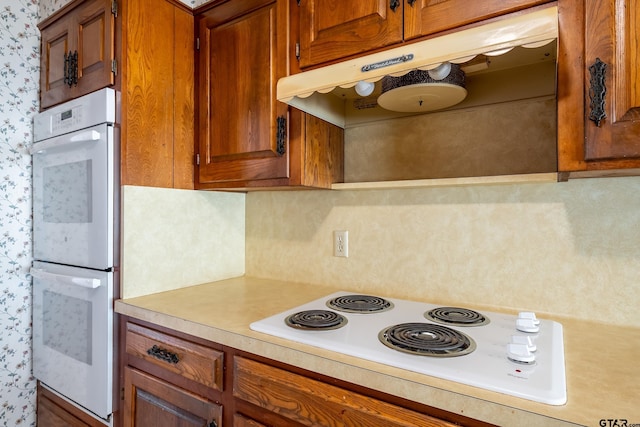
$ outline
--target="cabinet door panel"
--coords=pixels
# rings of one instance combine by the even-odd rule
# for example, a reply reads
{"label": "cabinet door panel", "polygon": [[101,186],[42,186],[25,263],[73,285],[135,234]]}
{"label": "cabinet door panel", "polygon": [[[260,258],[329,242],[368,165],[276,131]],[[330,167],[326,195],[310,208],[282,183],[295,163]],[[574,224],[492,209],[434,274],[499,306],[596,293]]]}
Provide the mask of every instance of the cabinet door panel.
{"label": "cabinet door panel", "polygon": [[402,41],[402,1],[398,2],[397,8],[393,11],[390,6],[393,0],[371,0],[351,2],[312,0],[305,0],[300,3],[300,67],[303,68],[398,43]]}
{"label": "cabinet door panel", "polygon": [[539,4],[545,3],[550,0],[488,0],[478,1],[456,0],[419,0],[410,5],[405,3],[405,12],[404,35],[405,40],[446,30],[515,11]]}
{"label": "cabinet door panel", "polygon": [[251,0],[243,3],[233,2],[224,3],[204,13],[197,22],[200,39],[199,66],[199,155],[198,177],[200,183],[223,182],[284,178],[289,177],[286,120],[282,129],[286,133],[278,145],[278,119],[287,117],[287,105],[276,101],[275,96],[277,80],[287,74],[287,51],[288,1]]}
{"label": "cabinet door panel", "polygon": [[41,76],[40,74],[41,107],[44,108],[54,104],[67,97],[70,89],[68,85],[64,82],[65,72],[65,63],[64,56],[71,50],[69,28],[67,22],[61,22],[59,21],[41,31]]}
{"label": "cabinet door panel", "polygon": [[[271,85],[270,71],[271,61],[271,9],[260,9],[241,20],[213,28],[210,33],[211,83],[211,121],[219,126],[212,126],[212,139],[217,142],[211,145],[209,154],[215,158],[240,157],[253,154],[270,156],[275,154],[275,142],[269,138],[271,114],[260,114],[271,111],[272,102],[269,96]],[[231,136],[226,128],[234,129]],[[267,37],[255,37],[256,33]]]}
{"label": "cabinet door panel", "polygon": [[[640,0],[593,0],[586,3],[586,38],[585,57],[586,65],[585,82],[586,92],[585,96],[587,117],[585,133],[586,137],[585,156],[587,160],[598,160],[640,158],[640,70]],[[589,69],[598,59],[606,64],[604,83],[606,90],[602,99],[605,105],[599,103],[596,94],[600,90],[595,82],[591,83],[592,77]],[[597,125],[591,112],[600,104],[604,109],[605,115]],[[591,102],[592,95],[595,100],[593,106]]]}
{"label": "cabinet door panel", "polygon": [[114,58],[114,18],[111,12],[111,1],[105,0],[95,0],[83,4],[77,13],[74,31],[77,35],[78,65],[78,83],[76,97],[110,85],[114,84],[114,76],[111,65]]}
{"label": "cabinet door panel", "polygon": [[209,427],[213,425],[221,426],[222,416],[222,407],[201,397],[162,381],[147,374],[125,366],[124,372],[125,390],[124,427],[145,427],[149,426],[160,427]]}

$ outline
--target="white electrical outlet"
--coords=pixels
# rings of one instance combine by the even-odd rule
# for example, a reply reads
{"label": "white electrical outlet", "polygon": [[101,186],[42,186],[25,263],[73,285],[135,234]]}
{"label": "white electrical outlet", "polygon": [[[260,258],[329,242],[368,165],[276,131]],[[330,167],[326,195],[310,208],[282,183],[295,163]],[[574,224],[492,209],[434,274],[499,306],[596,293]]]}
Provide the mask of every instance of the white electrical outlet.
{"label": "white electrical outlet", "polygon": [[344,230],[337,230],[333,232],[334,236],[334,257],[348,257],[348,231]]}

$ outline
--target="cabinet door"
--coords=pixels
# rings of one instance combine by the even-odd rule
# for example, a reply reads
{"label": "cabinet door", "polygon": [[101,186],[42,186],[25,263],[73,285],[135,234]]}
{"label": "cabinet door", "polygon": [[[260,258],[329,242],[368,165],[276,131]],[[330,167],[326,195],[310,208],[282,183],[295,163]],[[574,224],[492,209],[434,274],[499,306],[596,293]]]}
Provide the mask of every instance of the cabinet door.
{"label": "cabinet door", "polygon": [[112,12],[112,0],[90,0],[83,3],[73,15],[72,30],[77,40],[75,48],[78,52],[77,69],[78,77],[77,86],[74,90],[74,98],[114,84],[114,73],[112,69],[112,63],[114,59],[114,16]]}
{"label": "cabinet door", "polygon": [[587,68],[585,76],[586,99],[585,160],[599,160],[640,158],[640,0],[591,0],[585,3],[586,21],[585,59]]}
{"label": "cabinet door", "polygon": [[42,109],[60,102],[70,97],[70,87],[65,80],[66,75],[65,64],[65,55],[71,51],[71,46],[69,25],[67,20],[59,20],[41,30],[40,90],[41,104]]}
{"label": "cabinet door", "polygon": [[286,132],[287,105],[276,101],[275,97],[277,80],[287,74],[287,56],[288,0],[249,0],[244,2],[226,2],[205,12],[197,18],[200,43],[199,60],[198,104],[199,152],[198,179],[200,183],[258,180],[287,177],[289,172],[288,165]]}
{"label": "cabinet door", "polygon": [[171,427],[175,426],[188,427],[220,427],[222,420],[222,407],[188,391],[179,388],[142,372],[125,366],[124,371],[125,390],[124,403],[124,427]]}
{"label": "cabinet door", "polygon": [[301,0],[300,5],[300,67],[303,68],[335,60],[401,42],[403,34],[403,1],[397,0],[362,0],[355,2],[330,2],[319,0]]}
{"label": "cabinet door", "polygon": [[404,39],[408,40],[413,38],[451,29],[482,20],[512,12],[532,6],[549,2],[549,0],[488,0],[478,1],[456,0],[407,0],[405,7]]}

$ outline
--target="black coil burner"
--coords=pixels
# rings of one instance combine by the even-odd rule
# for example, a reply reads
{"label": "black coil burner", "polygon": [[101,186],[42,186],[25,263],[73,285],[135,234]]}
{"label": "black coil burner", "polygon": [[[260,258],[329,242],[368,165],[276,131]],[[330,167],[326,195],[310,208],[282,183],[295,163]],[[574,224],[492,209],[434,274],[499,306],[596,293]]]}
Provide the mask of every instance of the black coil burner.
{"label": "black coil burner", "polygon": [[343,316],[332,311],[326,310],[307,310],[292,314],[285,319],[285,323],[289,326],[297,329],[308,330],[330,330],[337,329],[347,324],[347,319]]}
{"label": "black coil burner", "polygon": [[445,326],[427,323],[404,323],[391,326],[381,331],[378,336],[381,342],[392,349],[411,354],[438,357],[451,357],[465,355],[475,351],[476,345],[472,338],[458,331],[452,329]]}
{"label": "black coil burner", "polygon": [[479,326],[487,324],[491,321],[480,313],[469,309],[454,307],[438,307],[424,313],[425,318],[434,322],[447,325],[456,326]]}
{"label": "black coil burner", "polygon": [[376,313],[389,310],[393,307],[393,303],[381,297],[366,295],[347,295],[334,298],[326,303],[328,307],[339,311],[351,313]]}

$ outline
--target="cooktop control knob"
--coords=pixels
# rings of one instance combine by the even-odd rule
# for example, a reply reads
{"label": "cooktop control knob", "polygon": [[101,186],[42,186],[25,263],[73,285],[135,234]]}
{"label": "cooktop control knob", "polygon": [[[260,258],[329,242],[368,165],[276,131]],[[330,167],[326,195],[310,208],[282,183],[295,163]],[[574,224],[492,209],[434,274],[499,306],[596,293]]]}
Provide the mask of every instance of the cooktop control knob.
{"label": "cooktop control knob", "polygon": [[535,363],[535,356],[528,348],[527,344],[515,343],[512,342],[507,345],[507,356],[510,360],[521,363],[530,364]]}
{"label": "cooktop control knob", "polygon": [[525,345],[530,352],[535,352],[537,349],[537,347],[530,336],[520,335],[513,335],[511,338],[511,343],[520,344]]}
{"label": "cooktop control knob", "polygon": [[540,321],[536,317],[535,313],[531,312],[520,312],[516,321],[516,329],[523,332],[531,333],[535,333],[539,332],[540,326],[539,328]]}

